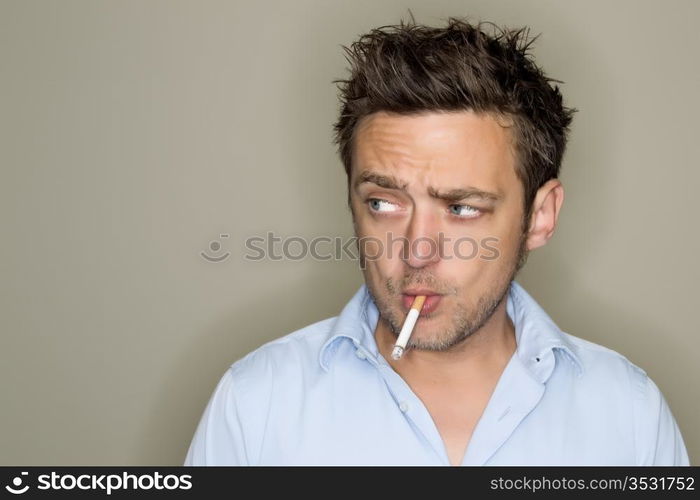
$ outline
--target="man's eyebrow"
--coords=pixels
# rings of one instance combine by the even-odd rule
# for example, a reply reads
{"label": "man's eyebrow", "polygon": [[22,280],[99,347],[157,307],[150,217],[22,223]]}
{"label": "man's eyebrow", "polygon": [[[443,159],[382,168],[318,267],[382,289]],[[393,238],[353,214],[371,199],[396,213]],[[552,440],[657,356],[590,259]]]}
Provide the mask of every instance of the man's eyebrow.
{"label": "man's eyebrow", "polygon": [[[468,199],[477,198],[486,201],[496,202],[502,199],[502,195],[473,187],[468,187],[451,189],[443,192],[433,187],[428,187],[428,191],[431,197],[453,202]],[[365,183],[371,183],[383,188],[405,191],[408,183],[400,181],[393,176],[381,174],[370,171],[363,171],[355,181],[354,186],[356,188]]]}
{"label": "man's eyebrow", "polygon": [[355,189],[364,183],[372,183],[377,185],[380,187],[387,189],[405,190],[409,183],[401,183],[393,176],[380,174],[372,171],[363,171],[356,180],[354,184]]}
{"label": "man's eyebrow", "polygon": [[452,189],[441,193],[433,187],[429,187],[428,191],[431,197],[453,202],[458,201],[477,198],[485,201],[496,202],[502,199],[501,195],[472,187]]}

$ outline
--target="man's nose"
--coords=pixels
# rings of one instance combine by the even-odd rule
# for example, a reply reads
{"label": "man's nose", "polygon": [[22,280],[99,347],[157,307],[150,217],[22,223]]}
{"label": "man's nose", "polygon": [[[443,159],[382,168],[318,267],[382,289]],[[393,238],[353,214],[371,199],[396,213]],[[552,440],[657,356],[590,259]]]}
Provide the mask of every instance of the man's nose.
{"label": "man's nose", "polygon": [[439,248],[439,225],[438,214],[428,209],[415,209],[411,217],[406,233],[402,255],[402,258],[407,265],[416,268],[420,268],[434,263],[440,260],[441,252]]}

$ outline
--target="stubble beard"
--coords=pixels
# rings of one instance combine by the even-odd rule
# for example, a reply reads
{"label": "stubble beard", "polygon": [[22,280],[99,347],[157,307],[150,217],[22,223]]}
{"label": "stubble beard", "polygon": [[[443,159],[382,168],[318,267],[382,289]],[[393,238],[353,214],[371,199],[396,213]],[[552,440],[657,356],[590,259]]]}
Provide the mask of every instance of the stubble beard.
{"label": "stubble beard", "polygon": [[[457,303],[450,326],[440,332],[434,332],[429,339],[418,339],[413,335],[406,346],[418,350],[442,352],[451,350],[471,337],[485,325],[508,294],[511,283],[525,264],[528,254],[526,247],[526,231],[521,231],[516,256],[507,266],[507,271],[502,274],[504,279],[499,280],[497,284],[479,297],[475,306],[471,308],[462,303]],[[380,321],[384,318],[392,333],[397,339],[406,316],[401,311],[397,311],[394,306],[396,302],[395,297],[401,298],[401,291],[402,287],[398,287],[390,277],[385,284],[386,294],[377,294],[365,269],[365,280],[370,295],[380,313]],[[429,276],[421,276],[420,270],[412,275],[410,280],[405,281],[412,286],[422,285],[442,291]],[[452,295],[448,293],[442,300]],[[434,316],[430,314],[426,318]]]}

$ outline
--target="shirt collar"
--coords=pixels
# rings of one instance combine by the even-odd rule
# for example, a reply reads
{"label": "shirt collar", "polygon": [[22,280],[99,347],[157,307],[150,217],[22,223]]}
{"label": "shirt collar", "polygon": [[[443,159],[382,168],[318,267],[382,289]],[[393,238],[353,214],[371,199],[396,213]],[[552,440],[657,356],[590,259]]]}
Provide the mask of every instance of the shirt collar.
{"label": "shirt collar", "polygon": [[342,341],[351,341],[357,348],[361,345],[375,357],[379,355],[374,333],[379,317],[379,312],[367,289],[366,284],[363,284],[344,308],[336,320],[331,330],[329,337],[321,347],[319,358],[319,363],[324,370],[328,371],[329,365]]}
{"label": "shirt collar", "polygon": [[[520,360],[529,370],[535,379],[542,383],[546,382],[554,369],[555,359],[555,351],[559,350],[575,367],[579,376],[583,374],[583,366],[577,346],[571,342],[550,317],[516,280],[512,280],[509,288],[507,300],[507,313],[515,326],[516,345],[516,354]],[[324,371],[328,370],[341,342],[351,342],[359,349],[363,349],[368,357],[376,362],[379,355],[374,333],[379,317],[379,312],[365,284],[362,284],[350,301],[345,306],[331,329],[329,337],[322,345],[319,356],[319,362]]]}

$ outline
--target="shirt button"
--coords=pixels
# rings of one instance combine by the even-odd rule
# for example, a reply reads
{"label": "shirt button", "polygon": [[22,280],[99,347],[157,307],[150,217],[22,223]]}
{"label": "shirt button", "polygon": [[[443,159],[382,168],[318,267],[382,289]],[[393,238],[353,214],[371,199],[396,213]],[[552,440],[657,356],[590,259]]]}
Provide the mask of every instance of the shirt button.
{"label": "shirt button", "polygon": [[356,350],[356,355],[358,358],[363,360],[366,359],[366,354],[365,356],[364,352],[359,349]]}
{"label": "shirt button", "polygon": [[405,413],[406,412],[408,411],[409,407],[408,403],[405,401],[401,401],[399,405],[400,410]]}

